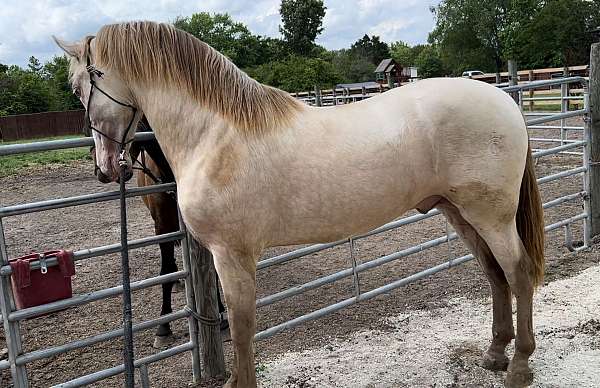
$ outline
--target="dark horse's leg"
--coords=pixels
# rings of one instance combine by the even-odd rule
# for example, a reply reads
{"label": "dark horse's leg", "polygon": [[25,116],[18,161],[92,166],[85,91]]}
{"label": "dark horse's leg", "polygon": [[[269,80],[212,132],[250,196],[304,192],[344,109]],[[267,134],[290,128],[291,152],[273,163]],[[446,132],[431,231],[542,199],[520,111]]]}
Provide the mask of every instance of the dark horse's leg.
{"label": "dark horse's leg", "polygon": [[[227,311],[222,301],[221,292],[219,287],[217,286],[217,293],[218,304],[219,312],[221,316],[221,323],[220,328],[221,330],[225,330],[229,328],[229,324],[228,317],[223,314]],[[217,284],[220,284],[220,280],[217,274]]]}
{"label": "dark horse's leg", "polygon": [[[172,199],[166,200],[165,195],[159,206],[156,210],[161,216],[155,218],[155,231],[157,235],[174,232],[178,231],[178,224],[173,221],[172,217],[160,217],[167,215],[166,211],[169,209],[174,211],[175,217],[177,214],[174,203],[169,203]],[[179,269],[178,268],[175,259],[174,248],[175,242],[160,243],[161,261],[160,275],[164,275],[175,272]],[[161,348],[173,342],[172,333],[169,323],[164,323],[157,328],[154,344],[155,348]],[[171,296],[174,282],[162,283],[162,293],[161,316],[172,312],[172,305]]]}
{"label": "dark horse's leg", "polygon": [[[174,242],[166,242],[160,244],[161,258],[161,264],[160,275],[163,275],[175,272],[178,270],[174,254]],[[172,312],[171,296],[174,282],[162,283],[162,297],[161,316]],[[160,337],[168,336],[172,334],[169,323],[166,323],[159,326],[157,330],[156,335]]]}

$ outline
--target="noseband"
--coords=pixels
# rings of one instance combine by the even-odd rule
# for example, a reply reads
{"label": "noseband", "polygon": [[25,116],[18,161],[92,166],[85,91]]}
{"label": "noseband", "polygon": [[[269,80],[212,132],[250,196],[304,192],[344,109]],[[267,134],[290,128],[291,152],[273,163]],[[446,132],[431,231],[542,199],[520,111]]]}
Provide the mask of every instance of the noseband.
{"label": "noseband", "polygon": [[[121,102],[110,95],[99,87],[98,87],[94,77],[102,78],[104,73],[95,68],[90,62],[90,56],[88,52],[87,59],[87,64],[86,69],[89,75],[90,81],[90,90],[86,109],[85,120],[83,131],[87,134],[91,134],[91,130],[97,133],[111,141],[118,144],[120,148],[119,157],[119,164],[126,163],[125,154],[125,147],[135,139],[133,138],[127,142],[126,139],[131,129],[137,112],[137,108],[129,104]],[[90,114],[90,105],[94,89],[96,89],[114,102],[120,105],[128,108],[132,110],[132,116],[126,129],[120,141],[93,127],[91,123]]]}

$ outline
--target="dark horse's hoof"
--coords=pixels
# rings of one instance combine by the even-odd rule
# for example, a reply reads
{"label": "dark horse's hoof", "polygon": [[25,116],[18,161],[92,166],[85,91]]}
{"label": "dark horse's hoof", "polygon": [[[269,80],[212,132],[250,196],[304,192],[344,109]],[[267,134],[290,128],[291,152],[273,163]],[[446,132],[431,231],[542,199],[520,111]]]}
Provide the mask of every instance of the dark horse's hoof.
{"label": "dark horse's hoof", "polygon": [[506,377],[505,382],[505,388],[522,388],[527,387],[531,385],[533,381],[533,374],[528,368],[521,370],[509,370]]}
{"label": "dark horse's hoof", "polygon": [[491,354],[486,352],[482,359],[482,367],[489,370],[494,371],[505,371],[508,369],[509,361],[508,357],[504,354]]}
{"label": "dark horse's hoof", "polygon": [[163,349],[170,346],[171,345],[175,342],[175,338],[173,334],[171,332],[171,334],[164,336],[160,336],[156,335],[154,338],[153,347],[156,349]]}

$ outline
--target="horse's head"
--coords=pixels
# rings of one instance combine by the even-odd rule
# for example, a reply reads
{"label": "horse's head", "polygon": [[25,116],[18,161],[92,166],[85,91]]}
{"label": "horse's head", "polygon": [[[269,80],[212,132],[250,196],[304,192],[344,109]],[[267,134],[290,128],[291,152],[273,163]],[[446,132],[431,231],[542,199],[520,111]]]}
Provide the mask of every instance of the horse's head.
{"label": "horse's head", "polygon": [[125,180],[129,180],[132,175],[132,164],[129,148],[134,137],[137,124],[142,114],[137,108],[131,91],[116,72],[105,69],[95,68],[93,55],[94,49],[94,37],[86,37],[83,41],[70,43],[54,38],[56,42],[66,53],[70,58],[70,75],[73,93],[79,98],[86,110],[84,131],[93,136],[95,145],[95,162],[98,167],[96,175],[101,182],[118,182],[120,174],[120,168],[124,168]]}

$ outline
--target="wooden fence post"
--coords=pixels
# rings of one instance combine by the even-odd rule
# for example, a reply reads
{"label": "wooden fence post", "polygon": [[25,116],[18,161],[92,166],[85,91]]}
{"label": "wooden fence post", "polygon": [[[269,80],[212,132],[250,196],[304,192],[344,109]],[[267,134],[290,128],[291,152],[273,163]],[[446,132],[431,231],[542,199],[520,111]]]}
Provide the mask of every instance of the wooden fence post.
{"label": "wooden fence post", "polygon": [[[211,253],[201,245],[188,233],[188,238],[190,261],[190,268],[194,290],[197,314],[210,320],[215,320],[219,318],[219,312],[217,295],[218,289],[217,278]],[[225,366],[223,348],[223,342],[219,325],[208,325],[198,322],[199,327],[198,334],[198,342],[201,353],[202,378],[225,377]]]}
{"label": "wooden fence post", "polygon": [[600,234],[600,43],[596,43],[591,46],[590,65],[590,77],[589,84],[591,119],[590,142],[590,161],[589,165],[590,193],[591,233],[592,237]]}
{"label": "wooden fence post", "polygon": [[[512,86],[518,85],[518,77],[517,62],[513,60],[508,60],[509,85]],[[519,102],[519,93],[517,92],[512,92],[511,95],[513,99],[517,102],[517,105]]]}
{"label": "wooden fence post", "polygon": [[321,91],[318,86],[315,85],[315,105],[319,107],[323,106],[322,105],[321,95]]}
{"label": "wooden fence post", "polygon": [[[533,82],[534,80],[534,74],[533,70],[529,70],[529,82]],[[532,112],[534,111],[534,102],[535,101],[531,100],[529,102],[529,111]],[[532,89],[527,93],[529,93],[529,97],[530,99],[534,98],[534,90]]]}

